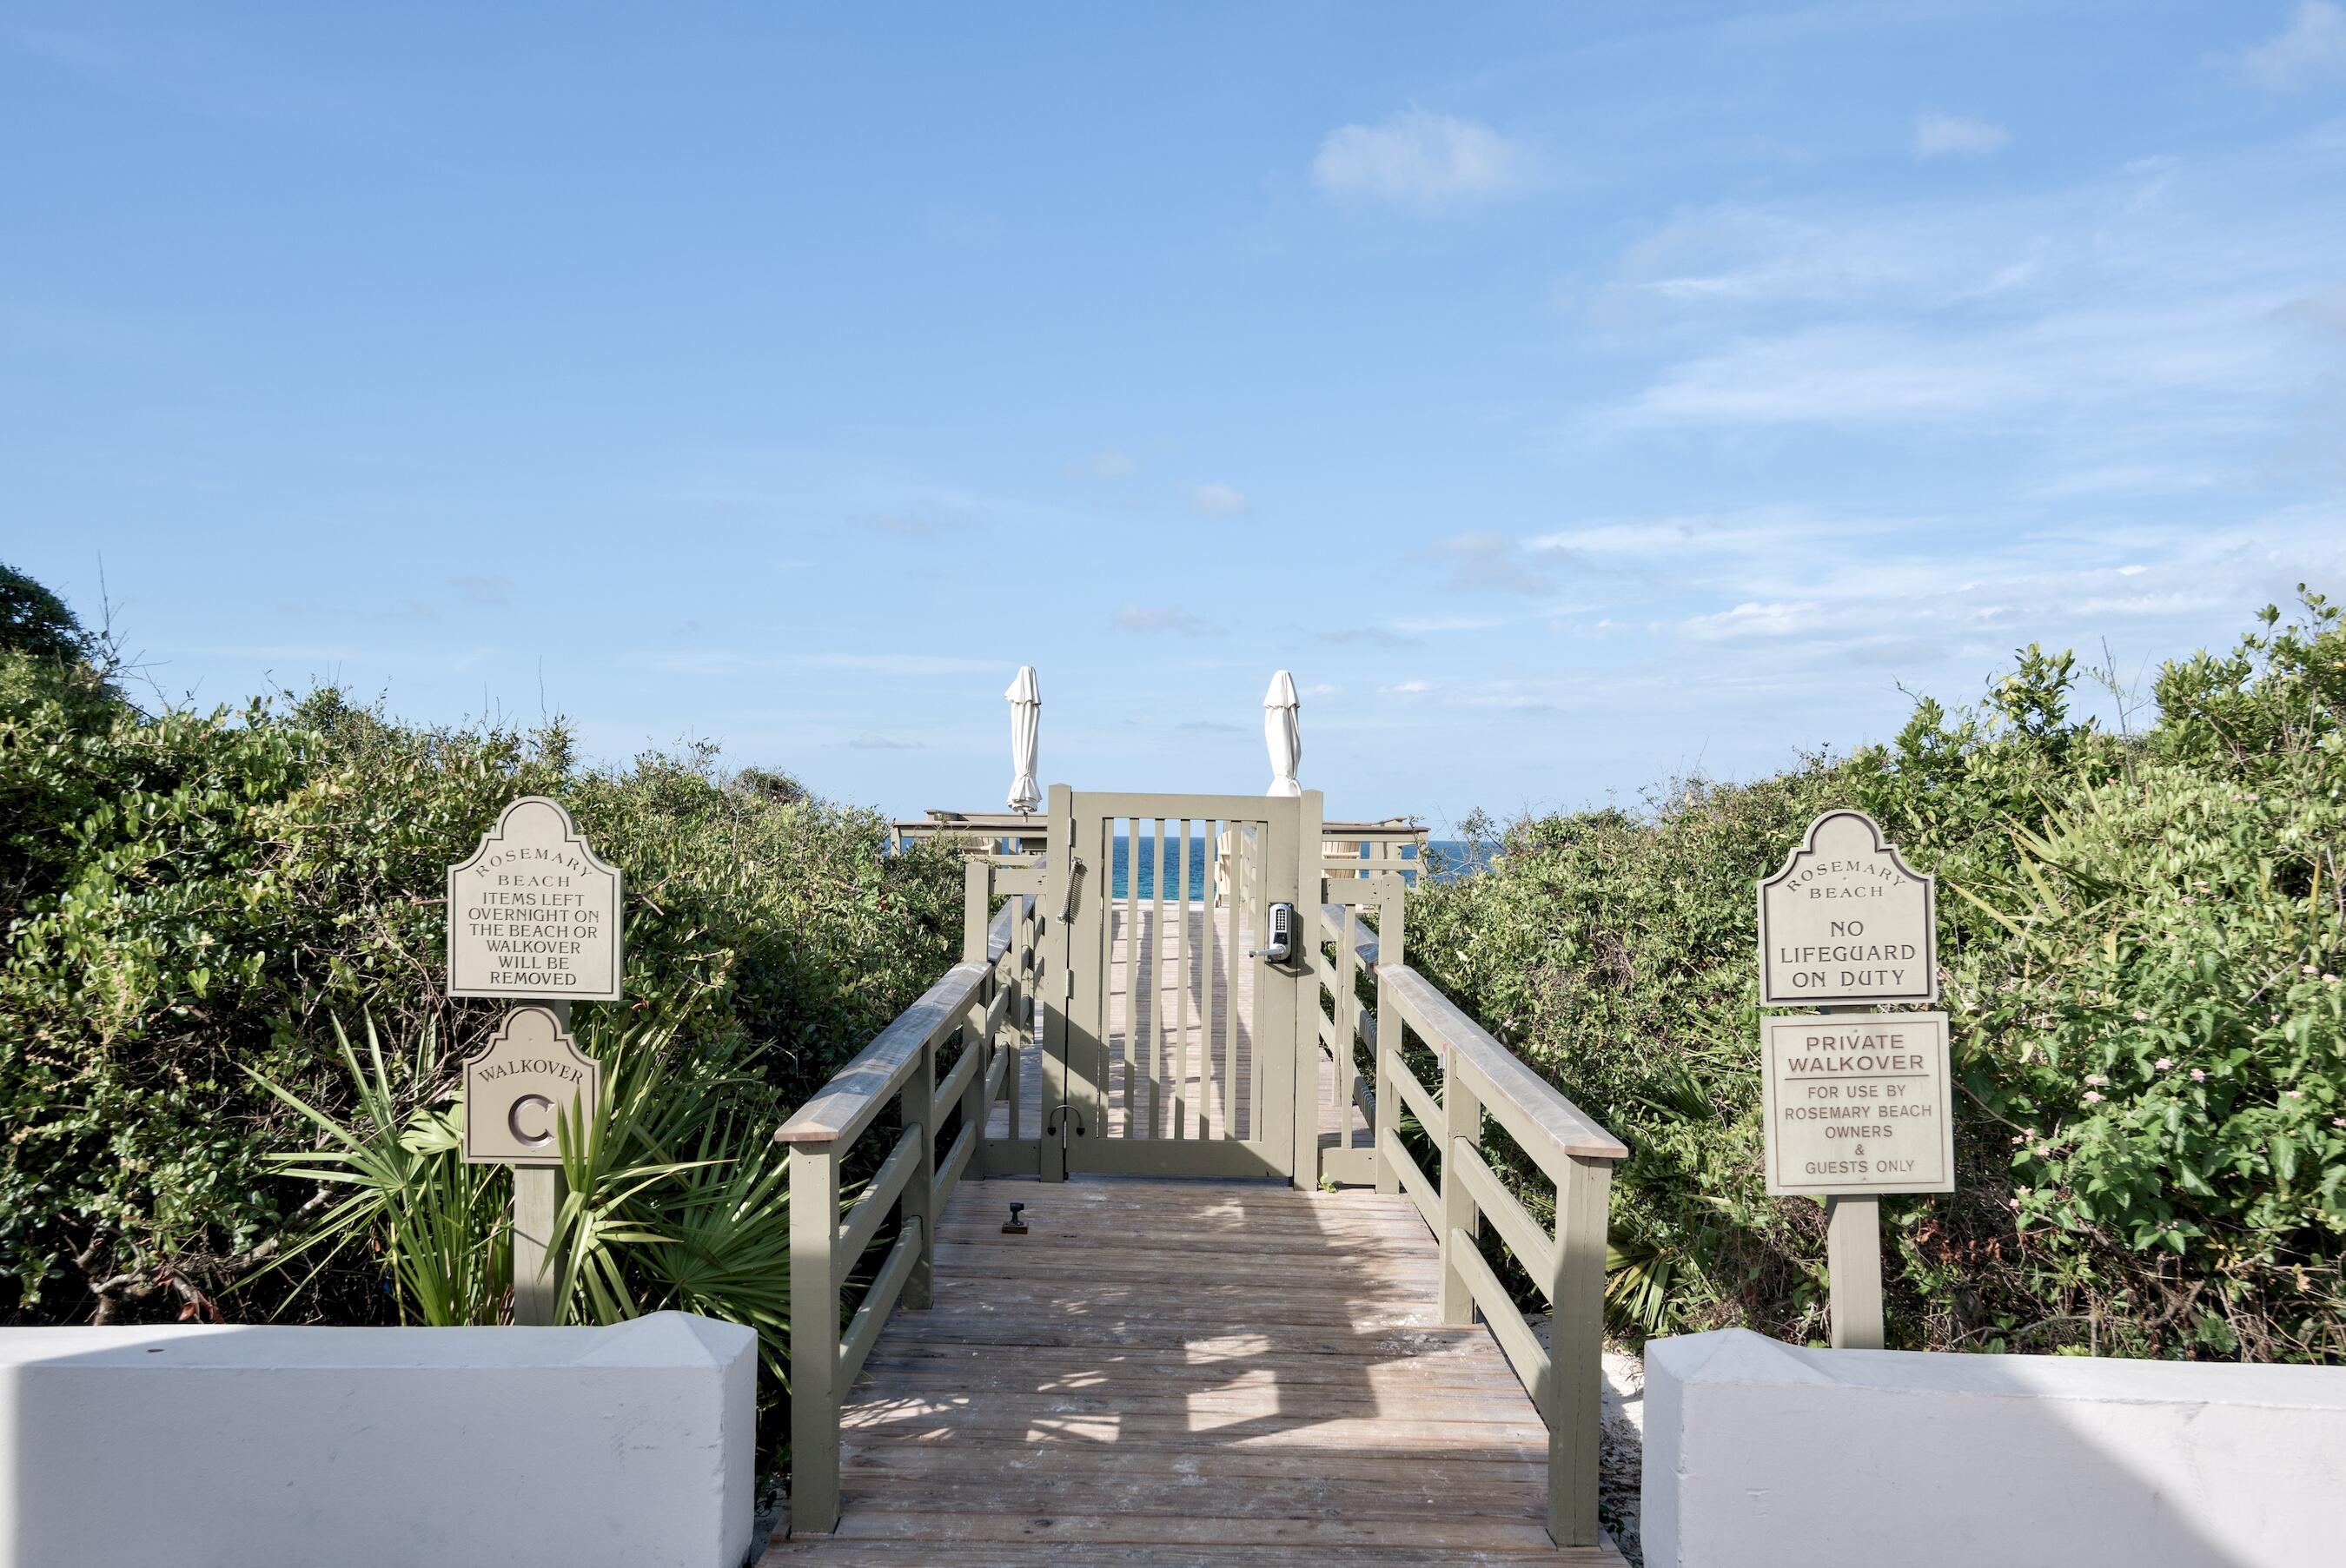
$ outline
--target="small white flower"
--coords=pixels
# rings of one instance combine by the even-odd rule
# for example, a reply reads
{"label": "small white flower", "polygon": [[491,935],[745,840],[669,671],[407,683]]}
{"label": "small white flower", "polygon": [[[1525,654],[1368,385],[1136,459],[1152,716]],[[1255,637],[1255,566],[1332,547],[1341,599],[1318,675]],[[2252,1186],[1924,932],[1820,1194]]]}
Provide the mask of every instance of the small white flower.
{"label": "small white flower", "polygon": [[2089,1090],[2082,1097],[2086,1104],[2096,1104],[2102,1102],[2105,1097],[2097,1092]]}
{"label": "small white flower", "polygon": [[2162,1071],[2168,1071],[2172,1069],[2174,1065],[2172,1059],[2166,1057],[2162,1057],[2156,1060],[2155,1066],[2156,1070]]}
{"label": "small white flower", "polygon": [[2106,1075],[2096,1073],[2086,1074],[2084,1081],[2090,1085],[2098,1086],[2106,1084],[2107,1081]]}
{"label": "small white flower", "polygon": [[2195,1083],[2205,1083],[2207,1075],[2203,1070],[2193,1067],[2190,1071],[2190,1076]]}

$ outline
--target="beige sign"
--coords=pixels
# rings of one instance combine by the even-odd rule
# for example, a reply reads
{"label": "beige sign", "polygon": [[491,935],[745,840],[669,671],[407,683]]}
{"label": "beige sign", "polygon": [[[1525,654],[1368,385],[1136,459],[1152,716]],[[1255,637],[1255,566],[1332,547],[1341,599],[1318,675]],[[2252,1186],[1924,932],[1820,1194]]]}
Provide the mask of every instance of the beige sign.
{"label": "beige sign", "polygon": [[471,858],[447,870],[448,995],[515,1000],[619,1000],[622,974],[622,874],[596,857],[563,806],[548,798],[531,796],[513,801]]}
{"label": "beige sign", "polygon": [[581,1053],[548,1007],[529,1005],[515,1008],[484,1050],[464,1063],[465,1130],[464,1158],[467,1164],[499,1163],[521,1166],[558,1166],[561,1158],[556,1119],[568,1119],[576,1129],[586,1125],[599,1104],[600,1064]]}
{"label": "beige sign", "polygon": [[1770,1017],[1761,1022],[1767,1189],[1772,1195],[1847,1196],[1954,1190],[1947,1015],[1943,1013]]}
{"label": "beige sign", "polygon": [[1937,1002],[1939,993],[1936,956],[1934,879],[1909,869],[1870,817],[1853,809],[1835,809],[1818,818],[1780,871],[1758,885],[1762,1006]]}

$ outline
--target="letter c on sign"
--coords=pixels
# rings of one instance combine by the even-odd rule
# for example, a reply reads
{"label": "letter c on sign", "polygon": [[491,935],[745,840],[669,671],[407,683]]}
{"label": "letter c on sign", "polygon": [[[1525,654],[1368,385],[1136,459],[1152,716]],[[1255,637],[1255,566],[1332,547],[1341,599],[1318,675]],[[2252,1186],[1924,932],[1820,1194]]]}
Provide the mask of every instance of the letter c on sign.
{"label": "letter c on sign", "polygon": [[508,1115],[508,1127],[515,1138],[521,1143],[531,1147],[541,1147],[552,1142],[555,1136],[551,1131],[532,1135],[524,1130],[519,1119],[525,1107],[535,1106],[545,1112],[552,1112],[552,1102],[543,1095],[527,1095],[517,1098],[511,1105]]}

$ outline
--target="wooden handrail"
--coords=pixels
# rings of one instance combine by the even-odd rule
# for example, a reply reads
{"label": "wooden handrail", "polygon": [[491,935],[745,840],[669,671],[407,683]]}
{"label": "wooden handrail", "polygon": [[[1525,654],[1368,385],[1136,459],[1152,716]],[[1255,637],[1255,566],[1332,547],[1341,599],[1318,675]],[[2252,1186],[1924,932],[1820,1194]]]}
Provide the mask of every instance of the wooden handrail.
{"label": "wooden handrail", "polygon": [[775,1138],[784,1144],[852,1142],[869,1124],[922,1060],[924,1049],[957,1025],[973,995],[992,973],[990,964],[966,962],[954,966],[782,1125]]}
{"label": "wooden handrail", "polygon": [[1346,904],[1322,903],[1321,910],[1327,928],[1334,933],[1332,939],[1340,944],[1349,942],[1362,965],[1374,967],[1380,952],[1377,933],[1364,924],[1357,911]]}
{"label": "wooden handrail", "polygon": [[[1549,1429],[1547,1532],[1559,1545],[1594,1544],[1599,1538],[1597,1492],[1604,1274],[1611,1168],[1627,1148],[1405,962],[1405,920],[1399,877],[1386,869],[1372,879],[1328,878],[1327,893],[1357,897],[1322,904],[1322,929],[1337,950],[1336,963],[1313,953],[1313,972],[1335,997],[1334,1013],[1322,1016],[1322,1035],[1336,1054],[1341,1088],[1353,1038],[1374,1044],[1372,1167],[1378,1190],[1406,1194],[1441,1246],[1441,1311],[1445,1323],[1486,1322]],[[1482,1155],[1483,1118],[1487,1111],[1556,1187],[1553,1230],[1537,1223]],[[1552,1306],[1551,1346],[1544,1349],[1479,1247],[1485,1220]],[[1419,1081],[1402,1054],[1403,1024],[1416,1033],[1442,1064],[1440,1095]],[[1436,1147],[1440,1174],[1429,1175],[1399,1136],[1402,1108],[1413,1114]],[[1349,993],[1355,965],[1374,976],[1376,1011],[1366,1014]],[[1380,930],[1368,930],[1359,906],[1374,906]]]}
{"label": "wooden handrail", "polygon": [[[1627,1147],[1481,1027],[1423,976],[1403,965],[1377,967],[1381,988],[1389,988],[1389,1005],[1398,1005],[1403,1019],[1439,1056],[1454,1058],[1453,1070],[1463,1064],[1481,1081],[1475,1085],[1487,1106],[1536,1160],[1541,1151],[1530,1146],[1535,1139],[1554,1155],[1610,1160],[1627,1158]],[[1553,1161],[1539,1159],[1544,1168]]]}
{"label": "wooden handrail", "polygon": [[986,960],[990,963],[998,962],[1012,947],[1018,921],[1034,907],[1036,899],[1031,894],[1014,896],[1005,901],[1002,910],[994,916],[987,929]]}
{"label": "wooden handrail", "polygon": [[[1627,1158],[1627,1147],[1464,1013],[1426,978],[1404,964],[1380,965],[1377,935],[1350,906],[1323,904],[1324,928],[1338,944],[1349,943],[1363,969],[1374,972],[1381,993],[1380,1008],[1398,1003],[1400,1015],[1440,1058],[1457,1052],[1478,1076],[1486,1100],[1494,1097],[1515,1110],[1514,1125],[1504,1115],[1501,1121],[1518,1140],[1535,1139],[1558,1155],[1612,1160]],[[1326,979],[1325,959],[1313,955]]]}
{"label": "wooden handrail", "polygon": [[[818,1533],[834,1529],[840,1511],[840,1403],[895,1307],[917,1310],[931,1305],[938,1216],[984,1141],[988,1107],[1006,1089],[1015,1099],[1015,1051],[997,1048],[998,1032],[1031,983],[1037,931],[1034,871],[1024,864],[973,856],[965,864],[964,956],[777,1130],[776,1138],[789,1149],[790,1217],[792,1500],[794,1530]],[[891,1102],[902,1125],[895,1142],[842,1223],[842,1171],[843,1156]],[[842,1287],[892,1215],[899,1222],[894,1242],[842,1334]],[[959,1031],[962,1054],[940,1084],[939,1048]],[[948,1149],[939,1150],[938,1130],[958,1108],[961,1128]],[[1002,909],[988,917],[997,891],[1009,894]]]}

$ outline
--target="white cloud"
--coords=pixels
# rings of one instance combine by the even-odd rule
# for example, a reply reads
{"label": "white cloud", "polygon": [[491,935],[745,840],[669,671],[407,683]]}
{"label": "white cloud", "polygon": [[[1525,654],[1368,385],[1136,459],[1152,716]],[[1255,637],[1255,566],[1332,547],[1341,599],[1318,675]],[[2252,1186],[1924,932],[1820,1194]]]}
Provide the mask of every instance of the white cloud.
{"label": "white cloud", "polygon": [[1454,592],[1534,595],[1547,592],[1551,586],[1550,563],[1535,559],[1515,541],[1493,532],[1479,530],[1436,540],[1420,556],[1443,567],[1447,572],[1443,585]]}
{"label": "white cloud", "polygon": [[2002,330],[1941,331],[1880,324],[1820,327],[1737,341],[1719,351],[1674,366],[1641,393],[1619,417],[1627,425],[1881,424],[2006,419],[2052,409],[2115,409],[2155,398],[2194,398],[2209,402],[2263,393],[2300,381],[2301,347],[2275,331],[2280,300],[2267,297],[2219,300],[2168,309],[2105,310],[2085,307]]}
{"label": "white cloud", "polygon": [[[1707,561],[1731,555],[1773,554],[1797,547],[1810,547],[1829,531],[1803,508],[1769,504],[1714,514],[1649,517],[1586,524],[1534,537],[1526,542],[1529,549],[1562,552],[1578,558],[1617,565],[1624,562],[1689,558]],[[1846,540],[1857,530],[1842,520],[1829,530],[1832,538]]]}
{"label": "white cloud", "polygon": [[1416,636],[1432,633],[1471,631],[1487,629],[1503,624],[1498,618],[1479,616],[1415,616],[1398,619],[1392,624],[1392,630],[1404,635]]}
{"label": "white cloud", "polygon": [[844,670],[882,676],[922,677],[965,675],[994,669],[995,661],[956,657],[895,654],[825,653],[768,655],[719,647],[647,652],[635,657],[638,664],[664,673],[709,677],[726,677],[797,668]]}
{"label": "white cloud", "polygon": [[1606,326],[1639,327],[1652,321],[1779,311],[1790,305],[1845,311],[1877,303],[1934,309],[2022,302],[2076,280],[2106,275],[2113,264],[2096,242],[2103,230],[2126,227],[2125,213],[2158,175],[2147,174],[2105,188],[2044,198],[1971,199],[1834,209],[1815,202],[1730,203],[1682,214],[1625,251],[1616,275],[1596,291],[1592,312]]}
{"label": "white cloud", "polygon": [[1915,153],[1918,158],[1930,158],[1946,155],[1983,155],[1999,150],[2011,139],[2007,128],[1992,123],[1935,113],[1919,115],[1915,130]]}
{"label": "white cloud", "polygon": [[1422,679],[1413,679],[1380,688],[1382,695],[1414,696],[1426,694],[1433,689],[1433,682]]}
{"label": "white cloud", "polygon": [[944,676],[990,671],[995,668],[998,661],[960,657],[901,654],[821,653],[784,657],[775,662],[783,665],[802,665],[813,667],[850,669],[889,675],[921,676]]}
{"label": "white cloud", "polygon": [[1075,472],[1095,478],[1108,479],[1127,477],[1137,470],[1137,460],[1120,450],[1109,449],[1101,452],[1072,466]]}
{"label": "white cloud", "polygon": [[1524,189],[1531,181],[1532,161],[1525,148],[1485,125],[1413,109],[1375,126],[1346,125],[1325,137],[1312,163],[1312,180],[1323,193],[1340,199],[1378,201],[1423,212],[1502,198]]}
{"label": "white cloud", "polygon": [[2346,79],[2346,8],[2329,0],[2302,0],[2292,14],[2288,27],[2269,41],[2239,52],[2235,60],[2240,71],[2249,80],[2270,91],[2291,91],[2327,79]]}
{"label": "white cloud", "polygon": [[498,575],[464,575],[448,578],[450,585],[459,590],[466,604],[500,608],[509,604],[515,585],[511,578]]}
{"label": "white cloud", "polygon": [[1127,605],[1117,611],[1111,623],[1117,629],[1140,633],[1168,633],[1189,636],[1204,635],[1213,629],[1209,622],[1191,612],[1173,607],[1150,607]]}
{"label": "white cloud", "polygon": [[1208,515],[1227,517],[1236,515],[1247,510],[1248,499],[1242,493],[1225,484],[1209,483],[1198,485],[1193,493],[1192,501],[1197,510]]}
{"label": "white cloud", "polygon": [[1705,640],[1721,640],[1750,636],[1780,636],[1817,631],[1822,606],[1815,601],[1739,604],[1728,611],[1688,618],[1681,623],[1681,630]]}
{"label": "white cloud", "polygon": [[[2328,127],[2258,148],[2126,165],[2097,179],[2019,196],[1953,194],[1927,201],[1738,201],[1683,212],[1627,249],[1591,305],[1592,324],[1617,346],[1651,352],[1641,383],[1576,422],[1584,439],[1618,440],[1646,432],[1792,433],[1803,428],[1895,431],[1943,445],[1994,432],[2025,454],[2006,496],[2015,503],[2066,500],[2069,513],[2163,509],[2186,494],[2334,464],[2334,392],[2346,363],[2346,335],[2328,330],[2346,235],[2346,137]],[[1535,540],[1599,565],[1614,555],[1585,528]],[[1721,605],[1770,596],[1742,590]]]}

